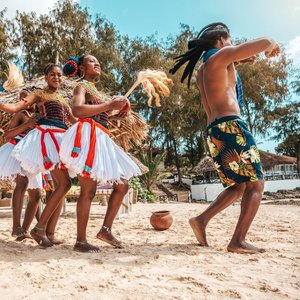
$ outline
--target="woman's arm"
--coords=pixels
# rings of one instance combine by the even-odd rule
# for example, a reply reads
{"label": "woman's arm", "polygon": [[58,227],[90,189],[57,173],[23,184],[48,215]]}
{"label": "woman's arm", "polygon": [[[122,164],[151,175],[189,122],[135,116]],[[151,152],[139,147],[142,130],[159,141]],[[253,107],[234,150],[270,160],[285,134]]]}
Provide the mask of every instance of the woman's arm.
{"label": "woman's arm", "polygon": [[[4,134],[4,138],[9,139],[14,137],[22,133],[29,128],[34,128],[36,124],[36,117],[32,118],[28,118],[28,120],[24,119],[26,118],[23,114],[22,112],[19,112],[14,115],[9,124],[7,130],[5,130]],[[22,123],[22,124],[19,123],[23,122]]]}
{"label": "woman's arm", "polygon": [[122,109],[126,102],[126,99],[122,97],[118,96],[113,97],[112,100],[101,104],[91,105],[85,104],[85,101],[86,91],[83,87],[79,86],[76,86],[73,93],[72,106],[72,112],[75,117],[82,118],[89,117],[105,111],[118,110]]}
{"label": "woman's arm", "polygon": [[0,103],[0,110],[1,110],[7,113],[15,113],[26,109],[30,106],[34,104],[38,100],[38,96],[33,93],[31,93],[23,100],[19,102],[15,103]]}
{"label": "woman's arm", "polygon": [[72,115],[72,111],[69,107],[68,110],[69,110],[68,115],[68,121],[72,124],[76,123],[78,120],[78,118],[74,117],[73,113]]}

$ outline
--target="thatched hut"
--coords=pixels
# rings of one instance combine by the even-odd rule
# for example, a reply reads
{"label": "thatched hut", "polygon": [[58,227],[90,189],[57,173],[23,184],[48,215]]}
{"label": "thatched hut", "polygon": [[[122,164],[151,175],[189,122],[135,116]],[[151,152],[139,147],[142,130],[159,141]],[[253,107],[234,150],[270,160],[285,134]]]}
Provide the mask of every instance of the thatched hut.
{"label": "thatched hut", "polygon": [[205,157],[201,159],[199,163],[192,169],[192,172],[198,174],[202,175],[204,179],[208,180],[213,179],[218,177],[218,174],[215,167],[213,160],[210,156],[206,155]]}

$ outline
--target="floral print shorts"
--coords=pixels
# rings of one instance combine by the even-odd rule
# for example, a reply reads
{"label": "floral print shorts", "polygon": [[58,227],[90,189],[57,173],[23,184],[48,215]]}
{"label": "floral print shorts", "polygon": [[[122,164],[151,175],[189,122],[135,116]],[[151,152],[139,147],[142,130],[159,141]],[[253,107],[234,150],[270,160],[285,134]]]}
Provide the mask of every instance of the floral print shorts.
{"label": "floral print shorts", "polygon": [[249,130],[245,121],[243,121],[239,116],[225,116],[227,117],[217,118],[207,126],[207,141],[210,153],[213,159],[222,183],[225,188],[236,184],[250,181],[254,182],[263,179],[263,175],[259,152],[254,139]]}

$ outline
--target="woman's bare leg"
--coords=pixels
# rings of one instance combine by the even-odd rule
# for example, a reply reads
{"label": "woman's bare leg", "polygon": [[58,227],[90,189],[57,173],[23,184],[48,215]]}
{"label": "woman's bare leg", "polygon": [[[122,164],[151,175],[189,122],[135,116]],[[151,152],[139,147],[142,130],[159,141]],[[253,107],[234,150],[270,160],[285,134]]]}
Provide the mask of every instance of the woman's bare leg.
{"label": "woman's bare leg", "polygon": [[23,199],[27,188],[28,182],[28,177],[24,176],[17,175],[16,180],[15,178],[16,185],[13,193],[12,200],[13,223],[12,236],[17,236],[21,234],[22,233],[21,222],[21,218],[23,203]]}
{"label": "woman's bare leg", "polygon": [[49,240],[46,235],[46,230],[49,221],[54,212],[58,208],[71,186],[71,181],[67,171],[59,169],[54,169],[56,170],[51,171],[51,175],[54,180],[59,183],[49,198],[45,208],[43,211],[39,221],[35,227],[31,232],[32,237],[41,245],[45,247],[49,247],[53,245]]}
{"label": "woman's bare leg", "polygon": [[110,196],[108,203],[107,210],[103,224],[102,228],[100,230],[97,235],[97,238],[117,248],[122,248],[122,245],[120,241],[115,238],[112,234],[111,230],[113,222],[119,210],[122,203],[124,197],[128,191],[128,182],[124,179],[123,182],[118,184],[116,182],[113,186],[113,191]]}
{"label": "woman's bare leg", "polygon": [[91,203],[95,195],[97,186],[97,182],[90,178],[86,178],[78,175],[78,179],[80,187],[80,195],[77,202],[77,240],[74,246],[74,250],[80,252],[99,252],[99,248],[88,243],[86,236],[86,232],[90,211]]}
{"label": "woman's bare leg", "polygon": [[[58,239],[55,236],[55,231],[63,205],[64,205],[64,197],[50,218],[46,229],[46,234],[48,238],[54,245],[58,245],[63,243],[66,241]],[[52,191],[47,191],[46,194],[46,204],[52,193]],[[59,184],[54,178],[53,181],[53,185],[54,189],[58,187],[60,185]]]}

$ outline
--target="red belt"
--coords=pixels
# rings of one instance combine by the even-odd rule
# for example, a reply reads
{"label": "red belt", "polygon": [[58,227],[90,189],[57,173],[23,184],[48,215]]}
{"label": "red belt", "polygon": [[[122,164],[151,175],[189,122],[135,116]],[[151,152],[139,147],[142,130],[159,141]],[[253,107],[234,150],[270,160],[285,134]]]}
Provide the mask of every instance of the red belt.
{"label": "red belt", "polygon": [[53,165],[53,164],[49,157],[48,158],[45,142],[44,140],[46,132],[47,134],[48,132],[56,148],[58,155],[59,153],[60,148],[56,139],[54,133],[63,133],[67,130],[63,129],[51,129],[49,128],[45,129],[38,125],[35,127],[42,132],[41,137],[41,150],[43,158],[44,164],[44,166],[46,170],[50,169]]}
{"label": "red belt", "polygon": [[14,138],[10,138],[9,140],[9,144],[10,143],[14,145],[18,144],[17,143],[17,142]]}
{"label": "red belt", "polygon": [[110,134],[109,130],[102,125],[90,118],[83,118],[78,120],[78,123],[74,145],[71,155],[72,158],[78,157],[79,153],[81,150],[82,128],[84,122],[85,122],[89,123],[91,127],[90,138],[90,143],[87,157],[84,168],[82,172],[82,176],[89,178],[90,177],[90,173],[92,169],[95,154],[96,134],[96,126],[108,135]]}

